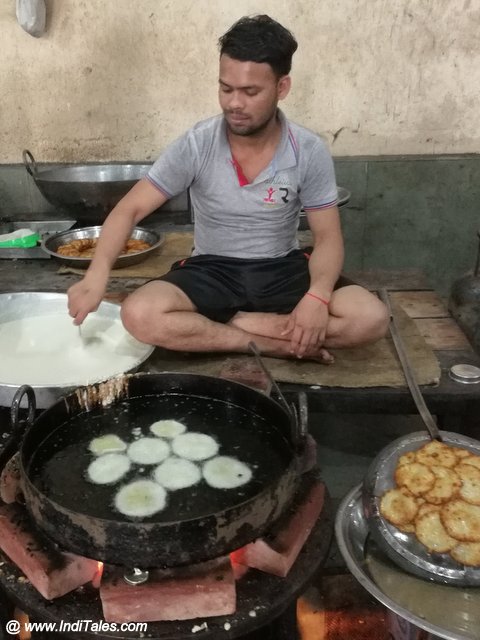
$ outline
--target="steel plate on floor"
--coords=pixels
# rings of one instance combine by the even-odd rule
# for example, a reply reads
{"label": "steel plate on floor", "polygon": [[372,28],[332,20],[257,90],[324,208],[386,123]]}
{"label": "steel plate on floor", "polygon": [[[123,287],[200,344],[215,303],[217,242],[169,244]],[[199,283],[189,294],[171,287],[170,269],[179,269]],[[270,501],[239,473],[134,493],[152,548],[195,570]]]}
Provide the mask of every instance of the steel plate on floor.
{"label": "steel plate on floor", "polygon": [[353,489],[343,500],[337,512],[335,527],[337,543],[348,568],[354,576],[371,595],[393,612],[415,625],[425,630],[448,640],[480,640],[480,588],[464,587],[437,584],[412,575],[404,571],[390,560],[378,547],[369,534],[369,528],[363,513],[361,485]]}

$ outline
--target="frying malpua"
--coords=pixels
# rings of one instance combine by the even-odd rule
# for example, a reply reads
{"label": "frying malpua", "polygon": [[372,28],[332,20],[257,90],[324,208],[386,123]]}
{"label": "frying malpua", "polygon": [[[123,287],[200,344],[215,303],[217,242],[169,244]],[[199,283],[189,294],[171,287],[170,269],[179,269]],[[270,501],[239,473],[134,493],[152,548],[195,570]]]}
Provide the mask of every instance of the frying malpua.
{"label": "frying malpua", "polygon": [[166,441],[159,438],[144,437],[134,441],[128,447],[127,454],[134,464],[147,465],[159,464],[170,455],[170,446]]}
{"label": "frying malpua", "polygon": [[233,457],[227,456],[217,456],[204,463],[202,471],[203,476],[208,485],[217,489],[233,489],[248,483],[252,477],[252,472],[249,466]]}
{"label": "frying malpua", "polygon": [[114,499],[114,503],[116,510],[128,517],[141,518],[145,518],[151,516],[165,508],[167,497],[167,492],[162,486],[153,480],[143,479],[139,479],[125,485],[119,489]]}
{"label": "frying malpua", "polygon": [[164,487],[165,489],[174,491],[192,486],[196,484],[201,480],[202,476],[201,470],[196,464],[189,460],[172,456],[168,458],[155,469],[153,475],[154,480]]}
{"label": "frying malpua", "polygon": [[128,456],[118,453],[107,453],[98,457],[90,463],[87,469],[87,477],[90,482],[101,485],[114,483],[121,479],[129,470],[131,466],[131,462]]}
{"label": "frying malpua", "polygon": [[212,437],[206,434],[194,432],[190,432],[179,435],[172,440],[172,451],[179,457],[187,459],[195,462],[205,460],[214,456],[218,453],[219,445],[217,441]]}
{"label": "frying malpua", "polygon": [[172,439],[179,435],[183,434],[187,429],[186,425],[176,420],[172,419],[165,419],[154,422],[150,425],[149,429],[155,436],[165,438]]}
{"label": "frying malpua", "polygon": [[90,452],[97,456],[109,453],[117,453],[124,452],[127,448],[127,444],[116,434],[111,433],[92,439],[89,445]]}

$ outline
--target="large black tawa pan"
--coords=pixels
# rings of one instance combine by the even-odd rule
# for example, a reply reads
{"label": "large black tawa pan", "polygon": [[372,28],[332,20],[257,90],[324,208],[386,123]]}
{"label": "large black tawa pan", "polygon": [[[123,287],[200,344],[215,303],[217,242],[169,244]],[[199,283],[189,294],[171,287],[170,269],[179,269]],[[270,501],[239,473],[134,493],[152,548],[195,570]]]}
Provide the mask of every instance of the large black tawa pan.
{"label": "large black tawa pan", "polygon": [[[264,533],[290,503],[298,485],[306,428],[306,408],[304,396],[299,395],[300,411],[288,405],[242,384],[219,378],[183,373],[140,374],[122,376],[103,383],[79,389],[58,401],[34,420],[30,410],[29,423],[20,446],[20,460],[23,486],[27,509],[39,527],[62,547],[81,555],[124,566],[147,568],[195,563],[224,554],[242,546]],[[94,485],[86,479],[86,470],[93,457],[87,447],[93,438],[108,433],[115,433],[128,443],[140,434],[149,436],[149,424],[161,419],[175,419],[185,423],[189,431],[203,432],[215,437],[220,444],[219,454],[233,456],[248,464],[254,471],[249,483],[233,490],[212,489],[203,480],[193,487],[169,493],[167,505],[163,511],[141,520],[129,519],[114,509],[113,498],[120,485]],[[122,481],[151,476],[152,468],[136,465]],[[31,398],[32,392],[28,387],[22,387],[17,394]]]}

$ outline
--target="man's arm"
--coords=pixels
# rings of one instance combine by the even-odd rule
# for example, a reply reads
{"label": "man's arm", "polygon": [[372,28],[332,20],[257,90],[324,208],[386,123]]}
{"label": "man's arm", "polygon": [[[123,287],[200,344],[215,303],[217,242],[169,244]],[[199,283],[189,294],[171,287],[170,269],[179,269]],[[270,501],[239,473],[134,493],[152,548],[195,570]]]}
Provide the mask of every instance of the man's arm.
{"label": "man's arm", "polygon": [[88,314],[97,309],[105,293],[111,268],[115,261],[122,251],[134,227],[143,219],[167,201],[167,196],[154,186],[146,179],[142,179],[127,193],[113,209],[104,222],[92,261],[82,280],[68,289],[68,307],[75,324],[81,324]]}
{"label": "man's arm", "polygon": [[299,302],[291,314],[284,335],[290,334],[291,340],[291,351],[299,357],[303,356],[307,349],[321,346],[324,342],[329,312],[328,307],[334,286],[342,268],[344,256],[344,248],[338,207],[334,206],[327,209],[308,211],[307,216],[308,223],[313,236],[313,250],[309,261],[310,283],[309,291]]}
{"label": "man's arm", "polygon": [[344,246],[338,207],[336,206],[326,209],[307,212],[307,219],[313,238],[313,251],[309,260],[310,288],[311,293],[329,301],[335,284],[343,267],[344,255]]}

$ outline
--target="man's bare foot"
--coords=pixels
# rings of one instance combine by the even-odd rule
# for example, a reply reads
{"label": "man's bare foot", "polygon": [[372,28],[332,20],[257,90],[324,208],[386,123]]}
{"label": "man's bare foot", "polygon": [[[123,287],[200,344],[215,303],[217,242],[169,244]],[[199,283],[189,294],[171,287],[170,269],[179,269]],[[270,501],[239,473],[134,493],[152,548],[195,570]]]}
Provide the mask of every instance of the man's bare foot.
{"label": "man's bare foot", "polygon": [[325,348],[320,348],[319,353],[318,355],[312,358],[314,360],[327,365],[333,364],[335,360],[331,353],[326,350]]}
{"label": "man's bare foot", "polygon": [[322,347],[313,348],[308,350],[300,357],[290,351],[290,345],[289,341],[285,341],[279,348],[277,347],[273,349],[265,348],[261,343],[261,339],[256,343],[260,348],[261,353],[266,356],[280,358],[292,359],[310,361],[314,361],[319,363],[328,365],[333,364],[335,359],[326,348]]}

